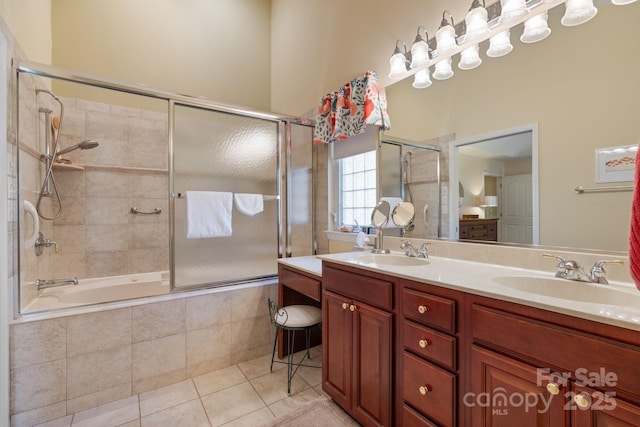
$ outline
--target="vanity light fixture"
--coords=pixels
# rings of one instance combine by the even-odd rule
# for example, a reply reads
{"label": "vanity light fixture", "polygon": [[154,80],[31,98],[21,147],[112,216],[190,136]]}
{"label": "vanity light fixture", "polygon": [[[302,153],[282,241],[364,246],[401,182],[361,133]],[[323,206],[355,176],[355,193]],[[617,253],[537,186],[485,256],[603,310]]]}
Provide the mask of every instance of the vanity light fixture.
{"label": "vanity light fixture", "polygon": [[550,35],[551,31],[548,25],[548,14],[546,11],[542,13],[532,17],[525,21],[523,34],[520,39],[522,43],[532,43],[540,41],[544,39]]}
{"label": "vanity light fixture", "polygon": [[496,34],[490,38],[490,44],[489,48],[486,53],[486,55],[494,58],[504,56],[511,52],[514,49],[510,41],[510,30],[506,30]]}
{"label": "vanity light fixture", "polygon": [[419,89],[427,88],[431,86],[432,82],[430,78],[430,71],[428,67],[417,72],[414,76],[414,81],[412,85],[414,88]]}
{"label": "vanity light fixture", "polygon": [[479,0],[474,0],[465,18],[466,29],[465,36],[465,42],[471,42],[486,37],[490,31],[488,23],[488,13],[486,7],[485,0],[483,0],[481,5]]}
{"label": "vanity light fixture", "polygon": [[[452,14],[446,9],[443,13],[443,18],[436,34],[436,54],[441,57],[446,56],[452,52],[457,48],[456,36]],[[451,20],[451,24],[446,20],[445,15],[448,13]]]}
{"label": "vanity light fixture", "polygon": [[597,13],[597,9],[593,4],[593,0],[566,0],[565,7],[565,13],[561,20],[561,24],[565,26],[574,26],[582,24],[593,18]]}
{"label": "vanity light fixture", "polygon": [[[398,39],[395,49],[390,59],[390,68],[389,79],[398,79],[406,77],[408,74],[408,70],[407,66],[409,62],[407,56],[407,52],[406,45]],[[402,44],[404,48],[404,54],[399,47],[399,43],[403,43]]]}
{"label": "vanity light fixture", "polygon": [[[423,26],[419,26],[417,30],[417,34],[413,44],[411,48],[411,58],[412,58],[410,66],[412,69],[417,68],[426,67],[429,63],[431,58],[430,53],[430,48],[427,41],[429,40],[427,31]],[[421,29],[424,31],[426,38],[423,38],[421,34]]]}
{"label": "vanity light fixture", "polygon": [[451,63],[452,63],[452,59],[450,57],[435,63],[435,70],[432,77],[437,80],[445,80],[451,78],[454,74]]}
{"label": "vanity light fixture", "polygon": [[502,25],[507,25],[527,15],[530,12],[527,8],[525,0],[500,0],[502,11],[498,22]]}
{"label": "vanity light fixture", "polygon": [[479,46],[476,44],[464,49],[461,53],[461,58],[458,67],[462,70],[470,70],[478,67],[482,62],[482,61],[479,55]]}

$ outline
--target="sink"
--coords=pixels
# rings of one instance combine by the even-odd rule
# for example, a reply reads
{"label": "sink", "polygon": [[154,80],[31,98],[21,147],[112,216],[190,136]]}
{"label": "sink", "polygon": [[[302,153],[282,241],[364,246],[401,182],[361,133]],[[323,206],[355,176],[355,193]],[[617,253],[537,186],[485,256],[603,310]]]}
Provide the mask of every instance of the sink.
{"label": "sink", "polygon": [[620,306],[633,307],[640,310],[640,293],[633,289],[626,289],[611,285],[603,285],[584,282],[572,281],[558,278],[544,277],[518,276],[500,276],[493,279],[494,283],[516,290],[556,298],[589,303],[603,304]]}
{"label": "sink", "polygon": [[430,262],[425,258],[409,257],[404,255],[394,254],[371,254],[362,255],[357,258],[359,262],[370,264],[397,266],[422,266],[426,265]]}

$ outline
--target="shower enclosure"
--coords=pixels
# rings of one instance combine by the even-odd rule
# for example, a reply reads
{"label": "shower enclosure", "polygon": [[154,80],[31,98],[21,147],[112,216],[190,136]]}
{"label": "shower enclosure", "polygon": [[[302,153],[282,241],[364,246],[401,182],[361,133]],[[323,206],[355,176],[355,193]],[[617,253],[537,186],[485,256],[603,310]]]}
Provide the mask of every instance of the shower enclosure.
{"label": "shower enclosure", "polygon": [[[304,120],[215,103],[211,101],[40,64],[24,62],[16,65],[18,150],[15,157],[18,166],[19,286],[15,293],[15,315],[63,307],[126,299],[148,295],[274,279],[277,274],[277,257],[314,254],[313,175],[314,155],[311,124]],[[190,191],[225,192],[232,195],[242,193],[262,196],[263,209],[254,215],[242,214],[234,204],[230,219],[231,236],[193,239],[186,238],[186,193]],[[115,294],[99,301],[79,296],[89,283],[97,284],[105,295],[105,284],[114,283]],[[53,79],[55,90],[44,90],[44,78]],[[146,290],[133,292],[134,285]]]}

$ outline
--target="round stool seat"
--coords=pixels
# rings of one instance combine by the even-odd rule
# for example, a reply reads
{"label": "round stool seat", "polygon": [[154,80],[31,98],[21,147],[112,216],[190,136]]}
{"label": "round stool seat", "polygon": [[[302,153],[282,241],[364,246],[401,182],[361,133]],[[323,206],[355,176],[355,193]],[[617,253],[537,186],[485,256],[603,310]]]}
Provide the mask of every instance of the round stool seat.
{"label": "round stool seat", "polygon": [[277,326],[284,327],[299,328],[303,328],[315,325],[321,322],[322,318],[322,313],[320,308],[307,305],[290,305],[279,309],[274,317],[274,320]]}

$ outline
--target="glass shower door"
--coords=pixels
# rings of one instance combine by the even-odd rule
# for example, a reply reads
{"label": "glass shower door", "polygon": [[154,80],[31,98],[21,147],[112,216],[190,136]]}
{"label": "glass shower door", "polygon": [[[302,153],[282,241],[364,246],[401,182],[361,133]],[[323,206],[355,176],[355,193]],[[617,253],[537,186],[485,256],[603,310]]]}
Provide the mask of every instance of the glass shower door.
{"label": "glass shower door", "polygon": [[[171,189],[173,196],[173,222],[172,237],[173,241],[172,266],[174,288],[223,285],[256,280],[277,274],[277,264],[279,241],[280,200],[279,196],[279,122],[175,103],[173,110],[172,150],[173,170]],[[188,191],[220,192],[229,193],[230,198],[239,193],[263,195],[263,210],[252,216],[242,213],[234,200],[230,217],[217,218],[231,228],[228,235],[193,238],[187,238],[187,195]],[[204,211],[196,213],[208,221],[219,212],[208,212]]]}

